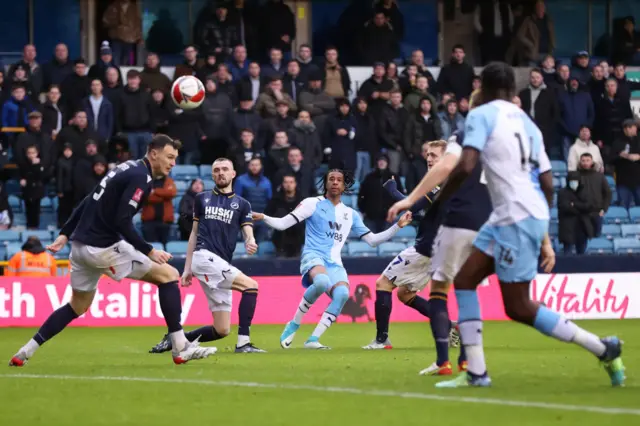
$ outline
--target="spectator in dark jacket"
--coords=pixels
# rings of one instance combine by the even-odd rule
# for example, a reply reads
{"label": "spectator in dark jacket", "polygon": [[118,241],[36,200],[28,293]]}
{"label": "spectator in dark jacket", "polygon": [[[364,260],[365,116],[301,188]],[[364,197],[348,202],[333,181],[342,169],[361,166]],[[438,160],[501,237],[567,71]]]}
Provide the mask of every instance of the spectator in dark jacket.
{"label": "spectator in dark jacket", "polygon": [[151,97],[152,99],[150,107],[151,127],[157,133],[167,134],[168,131],[169,121],[171,117],[170,108],[175,108],[175,105],[169,100],[165,98],[163,91],[159,89],[156,89],[151,92]]}
{"label": "spectator in dark jacket", "polygon": [[465,119],[458,110],[458,103],[455,99],[451,99],[446,103],[444,111],[440,112],[438,115],[441,124],[442,134],[441,138],[447,140],[456,131],[465,129],[464,128]]}
{"label": "spectator in dark jacket", "polygon": [[229,18],[228,13],[228,4],[225,2],[217,2],[215,8],[215,15],[210,16],[209,18],[196,24],[194,28],[197,33],[196,43],[203,49],[208,52],[215,52],[218,63],[224,63],[231,55],[234,47],[240,44],[240,37],[239,30]]}
{"label": "spectator in dark jacket", "polygon": [[612,77],[617,81],[618,85],[617,94],[623,99],[628,101],[631,97],[632,92],[640,90],[640,82],[636,79],[633,81],[627,79],[626,72],[626,65],[619,63],[614,66],[614,72]]}
{"label": "spectator in dark jacket", "polygon": [[17,85],[21,85],[25,88],[27,97],[34,100],[36,103],[38,99],[38,93],[34,89],[32,83],[29,79],[29,76],[24,66],[19,65],[15,70],[13,75],[4,82],[5,87],[9,90],[13,87]]}
{"label": "spectator in dark jacket", "polygon": [[215,159],[226,156],[229,147],[229,141],[232,136],[233,126],[233,108],[231,100],[226,93],[222,93],[218,91],[216,83],[211,77],[206,80],[206,96],[201,108],[203,117],[202,129],[205,137],[202,141],[200,150],[202,155],[201,160],[203,164],[212,164]]}
{"label": "spectator in dark jacket", "polygon": [[[283,217],[289,214],[302,202],[303,198],[297,190],[297,183],[294,174],[285,174],[282,178],[280,191],[276,192],[270,201],[265,211],[267,215],[278,218]],[[295,257],[299,256],[305,237],[305,223],[299,223],[283,231],[274,231],[272,239],[279,257]]]}
{"label": "spectator in dark jacket", "polygon": [[59,103],[61,97],[61,93],[59,87],[54,85],[49,88],[46,101],[42,107],[43,118],[42,131],[53,138],[57,136],[61,129],[67,124],[68,118],[66,107],[63,104]]}
{"label": "spectator in dark jacket", "polygon": [[118,72],[118,80],[122,85],[122,75],[120,70],[113,60],[112,50],[108,41],[103,41],[100,50],[100,58],[95,64],[91,66],[87,75],[90,80],[99,79],[106,85],[106,73],[107,69],[112,68]]}
{"label": "spectator in dark jacket", "polygon": [[411,160],[421,155],[423,143],[441,139],[443,134],[440,120],[437,114],[434,110],[430,98],[424,97],[420,104],[420,110],[409,116],[405,126],[403,135],[404,151]]}
{"label": "spectator in dark jacket", "polygon": [[234,46],[233,53],[233,57],[228,61],[227,65],[234,81],[238,82],[243,78],[248,75],[249,60],[247,58],[247,51],[246,47],[241,44]]}
{"label": "spectator in dark jacket", "polygon": [[304,43],[298,46],[298,56],[294,59],[298,62],[300,70],[300,77],[303,81],[307,82],[307,74],[312,68],[319,69],[317,65],[313,61],[313,56],[311,46],[308,44]]}
{"label": "spectator in dark jacket", "polygon": [[26,72],[26,78],[30,83],[30,87],[33,91],[33,93],[38,94],[41,92],[43,80],[42,68],[36,60],[37,53],[36,48],[33,44],[26,44],[23,49],[23,55],[20,61],[17,62],[10,66],[7,75],[7,80],[12,80],[17,68],[22,67]]}
{"label": "spectator in dark jacket", "polygon": [[58,154],[57,150],[50,136],[42,131],[42,114],[38,111],[31,111],[28,116],[28,124],[26,132],[19,134],[16,140],[14,151],[14,159],[19,168],[28,167],[29,163],[27,156],[27,151],[29,147],[35,146],[38,152],[38,156],[40,163],[44,168],[46,174],[50,176]]}
{"label": "spectator in dark jacket", "polygon": [[116,105],[115,109],[118,115],[115,121],[117,133],[125,133],[127,137],[132,158],[137,159],[145,157],[148,143],[152,140],[151,118],[150,114],[151,98],[150,94],[141,88],[140,72],[132,69],[127,72],[127,83]]}
{"label": "spectator in dark jacket", "polygon": [[358,208],[362,214],[365,225],[374,233],[382,232],[391,225],[385,221],[388,209],[393,205],[394,200],[390,194],[383,189],[383,183],[390,179],[394,178],[397,183],[397,187],[400,192],[404,192],[399,176],[391,172],[388,167],[389,159],[385,154],[381,154],[376,161],[376,167],[365,179],[361,184],[358,196]]}
{"label": "spectator in dark jacket", "polygon": [[282,183],[285,175],[290,175],[295,176],[297,184],[297,188],[302,198],[308,198],[317,194],[317,189],[315,183],[315,178],[314,173],[311,168],[306,166],[301,152],[298,147],[290,146],[287,150],[285,163],[280,169],[273,180],[276,191],[280,191],[281,189],[278,183]]}
{"label": "spectator in dark jacket", "polygon": [[432,101],[432,105],[436,105],[436,99],[430,92],[429,79],[425,76],[420,75],[416,77],[416,82],[415,84],[404,97],[403,103],[405,107],[409,113],[413,113],[419,109],[421,99],[425,97],[429,97]]}
{"label": "spectator in dark jacket", "polygon": [[273,143],[268,150],[267,175],[272,177],[287,166],[287,159],[291,146],[288,140],[287,132],[283,130],[279,130],[274,133]]}
{"label": "spectator in dark jacket", "polygon": [[604,97],[600,101],[596,107],[596,119],[594,125],[594,138],[601,149],[606,164],[608,162],[609,152],[613,143],[621,135],[623,121],[634,117],[628,99],[623,99],[617,92],[618,86],[616,80],[611,78],[607,80],[605,87],[606,92]]}
{"label": "spectator in dark jacket", "polygon": [[290,113],[297,113],[297,105],[288,94],[283,91],[283,84],[281,79],[277,77],[273,77],[265,91],[259,95],[258,99],[255,104],[256,111],[264,118],[272,118],[277,116],[277,104],[282,103],[286,104]]}
{"label": "spectator in dark jacket", "polygon": [[373,75],[362,84],[358,91],[358,96],[364,98],[367,102],[369,106],[369,111],[376,121],[380,119],[383,111],[390,97],[390,93],[393,87],[393,83],[385,77],[386,72],[385,63],[374,63]]}
{"label": "spectator in dark jacket", "polygon": [[9,204],[7,191],[5,187],[1,181],[0,184],[0,230],[7,230],[11,228],[13,223],[13,212],[10,204]]}
{"label": "spectator in dark jacket", "polygon": [[584,254],[589,239],[594,237],[595,233],[592,222],[589,216],[592,207],[585,196],[579,173],[575,172],[569,172],[567,179],[567,187],[559,191],[558,198],[559,238],[560,242],[564,245],[564,254],[571,254],[574,246],[577,254]]}
{"label": "spectator in dark jacket", "polygon": [[357,50],[360,64],[369,64],[377,62],[390,62],[400,56],[400,51],[399,40],[391,25],[382,11],[376,11],[372,19],[366,23],[359,33],[357,42],[358,46]]}
{"label": "spectator in dark jacket", "polygon": [[74,72],[65,78],[61,85],[62,101],[65,105],[68,111],[74,112],[82,108],[82,104],[84,99],[90,95],[90,82],[89,77],[86,76],[86,62],[82,59],[78,59],[74,61]]}
{"label": "spectator in dark jacket", "polygon": [[336,100],[336,106],[337,112],[329,118],[327,125],[327,134],[328,146],[331,150],[331,158],[342,162],[346,170],[355,171],[357,164],[356,153],[355,136],[357,132],[356,125],[356,121],[351,111],[351,106],[346,98]]}
{"label": "spectator in dark jacket", "polygon": [[82,157],[82,153],[85,152],[85,147],[88,141],[91,141],[99,147],[101,152],[105,152],[105,148],[103,144],[98,144],[99,140],[99,135],[89,127],[88,129],[88,121],[86,112],[82,111],[77,111],[70,125],[63,127],[55,140],[58,156],[62,153],[63,147],[66,143],[70,143],[77,158]]}
{"label": "spectator in dark jacket", "polygon": [[264,158],[264,152],[256,148],[255,143],[256,137],[251,129],[243,129],[240,133],[239,142],[232,147],[230,157],[234,164],[235,169],[238,174],[244,174],[247,170],[248,164],[251,159],[257,156]]}
{"label": "spectator in dark jacket", "polygon": [[594,108],[590,94],[584,91],[580,90],[577,78],[572,78],[569,85],[568,91],[563,91],[559,92],[559,107],[560,119],[559,121],[562,139],[563,137],[562,148],[563,157],[567,162],[570,146],[578,136],[581,126],[586,125],[590,127],[593,126],[595,117]]}
{"label": "spectator in dark jacket", "polygon": [[573,63],[571,69],[571,77],[577,78],[581,86],[586,86],[590,79],[591,75],[591,69],[589,65],[590,60],[588,52],[584,51],[579,51],[573,59]]}
{"label": "spectator in dark jacket", "polygon": [[632,200],[636,206],[640,206],[640,139],[637,133],[637,124],[632,120],[624,121],[623,134],[619,136],[612,148],[612,155],[615,168],[616,183],[618,195],[618,199],[621,205],[627,209],[631,206]]}
{"label": "spectator in dark jacket", "polygon": [[[203,65],[203,61],[198,59],[198,50],[194,44],[190,44],[185,47],[184,54],[185,59],[182,63],[177,65],[174,72],[174,81],[180,77],[186,75],[197,76],[200,70]],[[198,21],[194,26],[194,33],[201,30],[198,25]],[[195,41],[199,39],[194,37]],[[204,50],[208,52],[205,48]]]}
{"label": "spectator in dark jacket", "polygon": [[[351,82],[348,69],[339,63],[338,56],[338,52],[336,48],[332,46],[328,46],[325,51],[325,62],[318,68],[322,74],[323,87],[325,92],[334,99],[339,98],[348,97],[351,91]],[[316,67],[313,65],[306,70],[309,72]]]}
{"label": "spectator in dark jacket", "polygon": [[[301,75],[299,63],[293,59],[287,63],[287,71],[283,78],[283,89],[285,93],[289,94],[293,101],[299,104],[299,96],[308,81],[308,74],[304,77]],[[320,74],[320,82],[322,81],[322,77]]]}
{"label": "spectator in dark jacket", "polygon": [[123,87],[121,82],[119,79],[119,69],[113,67],[109,67],[106,71],[106,82],[104,86],[103,91],[104,95],[108,98],[116,108],[123,92]]}
{"label": "spectator in dark jacket", "polygon": [[407,80],[408,88],[412,87],[416,83],[411,81],[411,65],[415,65],[416,69],[415,79],[418,76],[423,76],[427,77],[429,91],[434,97],[437,93],[437,83],[433,75],[429,70],[425,62],[424,54],[422,50],[416,48],[411,55],[410,62],[400,75]]}
{"label": "spectator in dark jacket", "polygon": [[238,141],[240,138],[240,132],[245,129],[251,129],[252,132],[256,139],[256,144],[261,145],[260,150],[263,146],[265,141],[260,133],[263,127],[263,121],[259,115],[252,109],[253,103],[250,93],[243,92],[240,96],[239,108],[233,113],[232,122],[232,132],[231,136],[234,141]]}
{"label": "spectator in dark jacket", "polygon": [[171,103],[167,103],[167,107],[169,111],[169,122],[167,131],[167,135],[182,142],[182,146],[178,160],[182,164],[199,164],[200,160],[201,148],[200,144],[206,137],[202,129],[203,117],[203,112],[202,107],[190,110],[185,110],[178,108]]}
{"label": "spectator in dark jacket", "polygon": [[[199,79],[203,82],[212,75],[216,75],[218,71],[220,65],[217,60],[216,56],[214,52],[208,52],[205,57],[204,61],[197,71],[196,76]],[[222,64],[226,66],[226,64]]]}
{"label": "spectator in dark jacket", "polygon": [[61,229],[71,215],[74,207],[73,169],[75,158],[74,158],[71,144],[66,143],[63,147],[63,155],[57,160],[56,171],[56,190],[58,198],[58,227]]}
{"label": "spectator in dark jacket", "polygon": [[286,66],[283,60],[283,53],[280,49],[273,47],[269,49],[269,62],[265,64],[261,67],[261,75],[269,81],[274,78],[278,78],[282,79],[286,71]]}
{"label": "spectator in dark jacket", "polygon": [[273,47],[280,49],[283,53],[290,54],[292,42],[296,36],[296,28],[295,17],[289,6],[285,4],[283,0],[270,0],[262,6],[260,12],[262,27],[261,33],[263,42],[263,52]]}
{"label": "spectator in dark jacket", "polygon": [[[522,104],[522,108],[536,124],[542,133],[547,152],[548,152],[550,147],[555,145],[556,131],[560,114],[557,100],[553,91],[546,86],[541,70],[537,69],[530,70],[530,81],[529,86],[520,92],[519,96]],[[445,138],[449,137],[445,134]]]}
{"label": "spectator in dark jacket", "polygon": [[364,98],[357,97],[354,101],[352,107],[356,125],[356,132],[354,141],[356,149],[356,169],[354,175],[354,179],[359,182],[363,181],[366,176],[371,170],[371,160],[377,151],[378,141],[376,129],[376,124],[368,111],[368,104]]}
{"label": "spectator in dark jacket", "polygon": [[[234,183],[234,192],[239,196],[247,200],[251,205],[252,211],[263,213],[272,197],[273,193],[271,183],[264,175],[262,161],[261,157],[255,157],[248,163],[248,172],[237,177]],[[268,227],[262,222],[258,222],[254,224],[254,236],[258,242],[266,240],[268,235]],[[263,223],[257,227],[258,223]]]}
{"label": "spectator in dark jacket", "polygon": [[43,77],[43,83],[42,90],[48,91],[52,84],[59,85],[64,81],[66,77],[72,74],[74,70],[74,65],[69,59],[69,54],[67,46],[63,43],[59,43],[55,48],[54,56],[51,61],[43,65],[42,69]]}
{"label": "spectator in dark jacket", "polygon": [[408,166],[406,178],[406,190],[409,192],[413,191],[428,171],[428,151],[430,140],[422,144],[420,156],[415,156]]}
{"label": "spectator in dark jacket", "polygon": [[40,222],[40,206],[41,200],[45,195],[44,189],[45,185],[45,181],[48,177],[45,169],[39,156],[38,150],[36,146],[27,147],[26,155],[27,161],[20,169],[20,184],[22,188],[22,197],[24,202],[26,215],[26,225],[28,229],[38,229]]}
{"label": "spectator in dark jacket", "polygon": [[294,121],[293,127],[289,131],[289,143],[300,148],[308,166],[315,170],[319,167],[322,162],[323,156],[323,146],[322,148],[320,133],[312,120],[309,112],[305,110],[301,110],[298,114],[298,119]]}
{"label": "spectator in dark jacket", "polygon": [[405,33],[405,29],[404,18],[397,4],[396,0],[377,0],[374,6],[374,10],[383,12],[385,16],[399,40],[403,40]]}
{"label": "spectator in dark jacket", "polygon": [[268,150],[272,143],[276,132],[281,131],[288,132],[293,127],[294,119],[290,114],[289,103],[284,100],[278,100],[276,103],[276,113],[275,117],[270,117],[263,121],[264,125],[263,129],[261,132],[264,138],[264,143],[259,145],[259,147]]}
{"label": "spectator in dark jacket", "polygon": [[304,90],[300,92],[298,100],[301,109],[308,111],[320,132],[324,132],[324,128],[329,115],[335,112],[336,104],[335,99],[322,90],[322,76],[319,70],[311,70],[308,75],[309,80]]}
{"label": "spectator in dark jacket", "polygon": [[585,197],[591,208],[589,212],[589,216],[592,222],[594,230],[594,236],[599,237],[602,226],[602,221],[604,216],[608,210],[611,202],[611,191],[604,175],[601,171],[597,170],[591,153],[583,153],[580,159],[580,166],[578,170],[581,178],[581,185],[584,191]]}
{"label": "spectator in dark jacket", "polygon": [[171,88],[172,83],[168,76],[164,74],[161,70],[160,58],[156,53],[150,52],[147,55],[145,66],[140,75],[142,88],[150,92],[157,89],[163,91],[163,93],[168,94]]}
{"label": "spectator in dark jacket", "polygon": [[456,99],[469,98],[472,90],[472,84],[475,74],[473,67],[464,61],[465,57],[464,47],[458,44],[453,47],[450,62],[441,69],[438,79],[438,89],[440,93],[446,93],[450,92],[454,94]]}
{"label": "spectator in dark jacket", "polygon": [[188,240],[192,230],[193,224],[193,215],[196,196],[198,194],[204,190],[204,185],[202,180],[198,178],[191,181],[190,186],[186,193],[182,197],[179,204],[179,212],[178,225],[180,233],[180,239],[184,241]]}
{"label": "spectator in dark jacket", "polygon": [[94,79],[91,84],[91,95],[83,101],[83,110],[87,113],[88,121],[88,126],[99,135],[100,141],[108,143],[113,134],[115,125],[114,126],[115,115],[113,105],[102,93],[103,87],[102,83],[100,79]]}
{"label": "spectator in dark jacket", "polygon": [[253,101],[252,106],[257,100],[259,96],[267,88],[267,83],[261,75],[261,70],[260,65],[256,62],[250,62],[248,69],[248,75],[239,80],[238,80],[236,88],[238,92],[238,97],[248,101],[247,96]]}
{"label": "spectator in dark jacket", "polygon": [[402,104],[402,95],[398,90],[391,93],[390,102],[386,105],[378,122],[378,132],[380,147],[386,154],[389,160],[389,168],[392,173],[399,173],[403,158],[403,149],[404,133],[409,122],[409,114]]}

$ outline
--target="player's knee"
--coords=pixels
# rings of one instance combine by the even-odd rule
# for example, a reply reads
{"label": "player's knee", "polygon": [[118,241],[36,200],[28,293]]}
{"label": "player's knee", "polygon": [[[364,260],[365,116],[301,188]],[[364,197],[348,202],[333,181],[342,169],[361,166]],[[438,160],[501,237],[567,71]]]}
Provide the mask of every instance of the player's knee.
{"label": "player's knee", "polygon": [[331,286],[331,281],[328,275],[324,274],[319,274],[314,277],[313,281],[313,285],[317,287],[319,292],[325,292],[329,290]]}
{"label": "player's knee", "polygon": [[399,287],[397,294],[397,296],[398,300],[405,304],[409,303],[415,296],[415,292],[411,291],[405,287]]}
{"label": "player's knee", "polygon": [[390,280],[383,276],[380,276],[376,281],[376,290],[383,291],[389,291],[389,292],[393,291],[394,287]]}
{"label": "player's knee", "polygon": [[524,304],[520,303],[505,303],[505,313],[511,320],[522,323],[530,323],[532,319],[535,315],[532,315],[531,309]]}
{"label": "player's knee", "polygon": [[332,297],[336,302],[341,304],[344,305],[349,298],[349,289],[347,286],[343,285],[338,285],[333,289],[332,293]]}
{"label": "player's knee", "polygon": [[214,324],[214,328],[216,332],[220,337],[221,338],[227,337],[230,333],[230,327],[216,326]]}
{"label": "player's knee", "polygon": [[249,278],[246,283],[245,288],[245,290],[251,289],[254,290],[258,290],[259,285],[258,282],[251,278]]}
{"label": "player's knee", "polygon": [[449,288],[450,288],[450,284],[445,282],[435,281],[431,281],[431,292],[433,293],[437,293],[448,294]]}

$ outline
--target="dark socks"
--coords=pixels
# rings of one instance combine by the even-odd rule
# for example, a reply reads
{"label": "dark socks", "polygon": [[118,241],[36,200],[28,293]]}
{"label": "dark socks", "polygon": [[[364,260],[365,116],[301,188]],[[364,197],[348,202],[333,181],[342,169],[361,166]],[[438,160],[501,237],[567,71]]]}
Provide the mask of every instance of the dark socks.
{"label": "dark socks", "polygon": [[254,289],[248,289],[243,291],[241,300],[239,306],[239,323],[238,334],[242,336],[250,336],[250,327],[255,313],[258,291],[257,287]]}
{"label": "dark socks", "polygon": [[431,318],[431,311],[430,304],[431,302],[417,295],[407,303],[407,307],[408,306],[414,309],[420,313],[427,318]]}
{"label": "dark socks", "polygon": [[171,333],[181,330],[182,326],[180,322],[181,318],[182,308],[180,290],[178,286],[178,280],[158,285],[158,295],[160,307],[168,328],[168,332]]}
{"label": "dark socks", "polygon": [[451,326],[448,313],[447,302],[447,295],[442,293],[433,292],[430,294],[431,320],[430,324],[436,347],[437,357],[436,364],[441,365],[445,362],[449,361],[448,344],[449,346],[449,334]]}
{"label": "dark socks", "polygon": [[191,342],[200,337],[199,342],[208,342],[217,340],[223,338],[217,332],[214,327],[210,326],[204,326],[197,329],[185,333],[186,338]]}
{"label": "dark socks", "polygon": [[383,343],[387,340],[388,336],[389,324],[392,307],[392,292],[381,290],[376,290],[375,315],[377,330],[376,339],[379,343]]}
{"label": "dark socks", "polygon": [[72,321],[78,317],[69,302],[52,313],[47,319],[33,338],[40,346],[52,338],[59,333]]}

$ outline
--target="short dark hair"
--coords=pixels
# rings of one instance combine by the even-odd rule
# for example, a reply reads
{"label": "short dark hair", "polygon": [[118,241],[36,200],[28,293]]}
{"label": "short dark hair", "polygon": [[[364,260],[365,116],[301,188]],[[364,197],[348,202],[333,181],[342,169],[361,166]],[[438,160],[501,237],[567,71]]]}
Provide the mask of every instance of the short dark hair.
{"label": "short dark hair", "polygon": [[338,50],[336,46],[334,45],[328,45],[325,49],[325,53],[330,50],[336,50],[334,51],[338,52]]}
{"label": "short dark hair", "polygon": [[250,158],[249,163],[253,161],[260,161],[261,165],[262,163],[262,158],[259,154],[255,154]]}
{"label": "short dark hair", "polygon": [[287,156],[290,152],[297,150],[301,152],[302,153],[301,147],[300,149],[298,146],[293,145],[291,146],[290,146],[287,152]]}
{"label": "short dark hair", "polygon": [[299,49],[303,48],[307,48],[311,49],[311,45],[307,43],[301,43],[303,44],[299,45]]}
{"label": "short dark hair", "polygon": [[515,78],[515,73],[513,67],[503,62],[492,62],[483,69],[481,74],[482,82],[482,96],[485,103],[498,99],[511,100],[515,94],[516,87]]}
{"label": "short dark hair", "polygon": [[165,146],[169,145],[170,146],[179,151],[182,147],[182,143],[179,139],[174,139],[164,134],[158,133],[153,137],[148,146],[147,151],[148,153],[152,150],[163,150]]}
{"label": "short dark hair", "polygon": [[282,49],[280,47],[272,46],[269,50],[269,52],[276,50],[282,52]]}
{"label": "short dark hair", "polygon": [[240,134],[247,132],[253,135],[254,135],[254,131],[252,129],[248,128],[243,128],[240,132]]}
{"label": "short dark hair", "polygon": [[77,65],[81,64],[86,65],[86,62],[84,58],[79,58],[74,61],[74,66]]}
{"label": "short dark hair", "polygon": [[452,53],[455,52],[456,49],[460,49],[464,51],[465,49],[463,45],[459,43],[457,44],[455,44],[452,48]]}
{"label": "short dark hair", "polygon": [[295,59],[291,59],[287,61],[287,65],[292,64],[290,63],[294,63],[298,64],[297,60]]}
{"label": "short dark hair", "polygon": [[592,154],[588,152],[584,152],[586,153],[581,154],[580,158],[585,157],[593,158]]}
{"label": "short dark hair", "polygon": [[40,151],[37,145],[33,144],[29,145],[28,145],[25,151],[25,152],[32,148],[36,150],[36,152],[38,152],[39,154]]}
{"label": "short dark hair", "polygon": [[538,73],[538,74],[542,75],[542,71],[541,69],[536,67],[537,68],[533,68],[530,70],[530,74],[534,73]]}
{"label": "short dark hair", "polygon": [[295,175],[291,173],[286,173],[282,176],[282,180],[281,183],[284,183],[285,178],[289,178],[287,177],[293,178],[296,182],[297,184],[297,179]]}

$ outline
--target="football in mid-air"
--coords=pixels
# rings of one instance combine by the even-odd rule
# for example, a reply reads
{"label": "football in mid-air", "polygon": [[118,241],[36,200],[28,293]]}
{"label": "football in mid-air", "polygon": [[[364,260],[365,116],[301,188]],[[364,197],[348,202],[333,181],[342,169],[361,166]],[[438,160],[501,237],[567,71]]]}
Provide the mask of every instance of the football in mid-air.
{"label": "football in mid-air", "polygon": [[205,97],[205,88],[202,82],[197,78],[193,76],[181,76],[173,84],[171,90],[171,97],[176,106],[182,109],[187,110],[194,109],[201,105]]}

